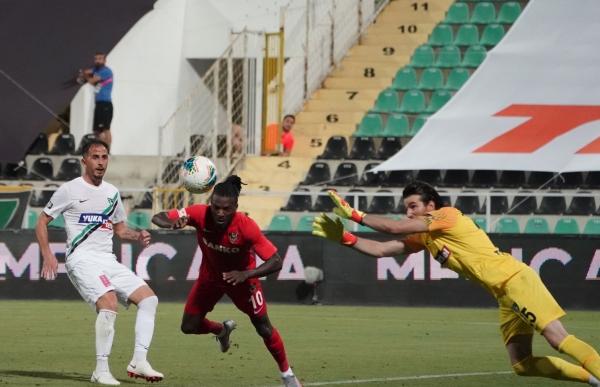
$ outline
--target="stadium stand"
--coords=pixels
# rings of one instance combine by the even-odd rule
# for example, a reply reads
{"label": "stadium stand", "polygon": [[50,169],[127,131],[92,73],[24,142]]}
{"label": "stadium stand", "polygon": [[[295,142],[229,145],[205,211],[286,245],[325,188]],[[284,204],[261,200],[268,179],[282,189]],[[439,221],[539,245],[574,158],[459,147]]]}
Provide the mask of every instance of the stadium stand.
{"label": "stadium stand", "polygon": [[57,136],[52,148],[49,153],[49,155],[57,155],[62,156],[71,155],[75,154],[75,140],[73,135],[68,133],[64,133],[66,134],[61,134]]}
{"label": "stadium stand", "polygon": [[23,180],[36,180],[53,179],[53,164],[51,159],[47,157],[40,157],[35,160],[32,166],[27,175],[23,176]]}
{"label": "stadium stand", "polygon": [[42,155],[48,153],[48,138],[46,134],[44,133],[40,133],[33,142],[27,152],[27,154],[32,155]]}
{"label": "stadium stand", "polygon": [[62,162],[56,175],[53,180],[64,181],[68,181],[81,176],[82,174],[82,169],[81,164],[79,160],[75,158],[65,158]]}

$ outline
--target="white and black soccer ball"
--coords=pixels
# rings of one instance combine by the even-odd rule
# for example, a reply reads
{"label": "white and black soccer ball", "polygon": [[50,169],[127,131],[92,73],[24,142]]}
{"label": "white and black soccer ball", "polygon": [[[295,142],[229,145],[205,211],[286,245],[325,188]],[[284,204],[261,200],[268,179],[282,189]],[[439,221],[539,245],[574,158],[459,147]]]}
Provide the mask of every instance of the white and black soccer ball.
{"label": "white and black soccer ball", "polygon": [[198,194],[206,193],[212,189],[216,183],[217,179],[217,172],[214,163],[208,158],[201,156],[193,156],[184,162],[179,171],[179,179],[180,187],[184,188],[191,193]]}

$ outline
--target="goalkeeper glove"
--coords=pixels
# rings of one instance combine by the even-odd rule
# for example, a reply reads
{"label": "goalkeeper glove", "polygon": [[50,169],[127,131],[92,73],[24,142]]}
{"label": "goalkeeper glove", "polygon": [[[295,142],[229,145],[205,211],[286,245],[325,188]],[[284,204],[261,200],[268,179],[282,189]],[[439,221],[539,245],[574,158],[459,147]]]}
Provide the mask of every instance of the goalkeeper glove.
{"label": "goalkeeper glove", "polygon": [[347,246],[351,246],[355,244],[357,240],[356,236],[344,230],[344,226],[340,219],[336,217],[335,221],[322,212],[320,217],[315,217],[312,226],[315,230],[311,234],[322,237],[335,242],[343,244]]}
{"label": "goalkeeper glove", "polygon": [[337,207],[333,209],[334,213],[339,216],[346,219],[352,220],[357,223],[362,224],[362,219],[367,215],[363,212],[357,210],[353,208],[345,201],[333,190],[328,190],[329,195],[336,205]]}

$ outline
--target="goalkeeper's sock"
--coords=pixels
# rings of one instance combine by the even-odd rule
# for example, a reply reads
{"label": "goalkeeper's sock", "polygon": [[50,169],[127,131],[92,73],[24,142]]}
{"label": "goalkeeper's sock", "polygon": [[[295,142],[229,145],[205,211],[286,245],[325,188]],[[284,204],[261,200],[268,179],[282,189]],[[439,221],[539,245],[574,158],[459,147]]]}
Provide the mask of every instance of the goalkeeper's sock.
{"label": "goalkeeper's sock", "polygon": [[579,366],[567,362],[559,358],[547,356],[548,357],[535,357],[531,355],[517,364],[513,365],[513,369],[516,374],[520,376],[541,377],[559,380],[589,383],[591,375],[585,370]]}
{"label": "goalkeeper's sock", "polygon": [[270,338],[262,338],[267,348],[277,363],[279,368],[280,372],[285,372],[290,370],[289,364],[287,359],[283,342],[277,330],[273,326],[273,332]]}
{"label": "goalkeeper's sock", "polygon": [[596,379],[600,379],[600,357],[594,348],[593,348],[586,343],[576,338],[572,335],[569,335],[559,344],[558,351],[568,355],[579,362],[583,368],[593,375]]}

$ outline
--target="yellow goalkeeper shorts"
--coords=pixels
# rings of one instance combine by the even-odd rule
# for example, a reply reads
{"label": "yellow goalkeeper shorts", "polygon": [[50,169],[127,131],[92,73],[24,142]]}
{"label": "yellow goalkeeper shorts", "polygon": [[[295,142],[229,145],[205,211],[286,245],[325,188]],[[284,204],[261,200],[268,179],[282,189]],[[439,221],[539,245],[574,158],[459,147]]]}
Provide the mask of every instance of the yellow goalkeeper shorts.
{"label": "yellow goalkeeper shorts", "polygon": [[524,334],[533,334],[534,330],[540,334],[549,323],[565,315],[565,313],[547,289],[536,272],[528,266],[519,272],[506,282],[503,295],[498,298],[499,308],[500,327],[505,345],[511,337]]}

